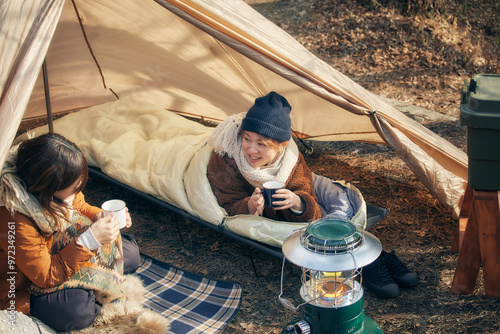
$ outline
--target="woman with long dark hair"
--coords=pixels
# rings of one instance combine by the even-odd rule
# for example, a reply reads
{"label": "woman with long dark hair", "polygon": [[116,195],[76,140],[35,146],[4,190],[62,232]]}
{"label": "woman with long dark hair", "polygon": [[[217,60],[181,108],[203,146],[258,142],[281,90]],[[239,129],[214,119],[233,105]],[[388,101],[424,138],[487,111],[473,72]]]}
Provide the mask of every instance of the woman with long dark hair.
{"label": "woman with long dark hair", "polygon": [[[55,329],[65,331],[82,329],[91,325],[104,304],[123,297],[120,285],[124,273],[133,272],[139,265],[139,249],[132,236],[120,234],[119,221],[112,215],[102,217],[101,209],[87,204],[82,193],[88,178],[87,162],[79,147],[58,134],[46,134],[26,141],[10,150],[0,178],[0,309],[16,310],[36,317]],[[131,226],[130,216],[127,212],[127,227]]]}

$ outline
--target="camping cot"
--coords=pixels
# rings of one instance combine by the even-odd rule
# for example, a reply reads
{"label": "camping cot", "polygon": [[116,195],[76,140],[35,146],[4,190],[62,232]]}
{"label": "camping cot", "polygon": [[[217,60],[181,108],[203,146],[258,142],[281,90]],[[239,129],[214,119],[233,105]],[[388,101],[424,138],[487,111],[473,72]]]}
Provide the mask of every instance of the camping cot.
{"label": "camping cot", "polygon": [[[294,222],[278,221],[259,216],[249,215],[228,215],[226,211],[220,207],[208,181],[207,169],[212,150],[206,140],[214,128],[186,118],[148,103],[124,98],[74,112],[54,121],[53,126],[55,131],[78,145],[86,157],[92,173],[113,182],[186,217],[207,226],[213,225],[216,230],[234,237],[240,236],[239,241],[251,240],[276,248],[256,247],[275,256],[285,239],[295,231],[308,225],[308,222]],[[378,215],[378,219],[385,217],[386,210],[367,205],[359,189],[344,181],[336,181],[313,173],[312,178],[314,188],[325,219],[341,219],[348,220],[361,228],[365,228],[367,223],[374,224],[373,219]],[[48,125],[30,130],[32,137],[48,132]],[[28,138],[28,132],[15,139],[15,144]],[[368,211],[370,207],[370,216],[368,220]]]}

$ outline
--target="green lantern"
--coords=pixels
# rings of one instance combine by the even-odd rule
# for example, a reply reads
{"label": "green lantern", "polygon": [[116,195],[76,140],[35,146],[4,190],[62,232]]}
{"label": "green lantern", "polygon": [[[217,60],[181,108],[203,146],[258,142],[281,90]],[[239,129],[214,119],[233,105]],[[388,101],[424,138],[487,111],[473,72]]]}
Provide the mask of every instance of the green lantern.
{"label": "green lantern", "polygon": [[283,253],[290,262],[302,268],[300,295],[304,302],[300,306],[300,318],[293,321],[285,326],[281,334],[355,334],[373,334],[382,333],[380,327],[370,318],[364,314],[363,301],[363,290],[359,280],[362,267],[371,263],[380,255],[382,248],[380,241],[370,233],[359,228],[350,222],[342,220],[320,220],[312,223],[306,228],[295,233],[286,239],[282,247]]}

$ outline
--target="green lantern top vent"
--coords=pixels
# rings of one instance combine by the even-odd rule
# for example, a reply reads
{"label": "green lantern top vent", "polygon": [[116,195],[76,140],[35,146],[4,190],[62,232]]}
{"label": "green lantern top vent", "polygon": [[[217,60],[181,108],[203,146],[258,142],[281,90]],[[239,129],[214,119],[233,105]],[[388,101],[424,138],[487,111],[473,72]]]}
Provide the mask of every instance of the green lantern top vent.
{"label": "green lantern top vent", "polygon": [[300,244],[306,249],[315,253],[325,254],[340,254],[353,251],[362,245],[363,241],[363,238],[360,231],[350,222],[341,220],[320,220],[309,225],[300,237]]}

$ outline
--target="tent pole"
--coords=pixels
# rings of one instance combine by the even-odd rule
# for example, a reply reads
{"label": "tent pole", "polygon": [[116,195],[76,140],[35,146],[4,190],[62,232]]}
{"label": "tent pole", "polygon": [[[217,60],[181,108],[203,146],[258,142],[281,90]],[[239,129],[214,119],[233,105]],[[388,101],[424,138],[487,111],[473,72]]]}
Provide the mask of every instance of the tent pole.
{"label": "tent pole", "polygon": [[46,104],[47,118],[49,130],[49,134],[54,132],[53,127],[53,121],[51,107],[50,100],[50,96],[48,79],[46,62],[45,58],[44,61],[42,65],[42,70],[44,86]]}

